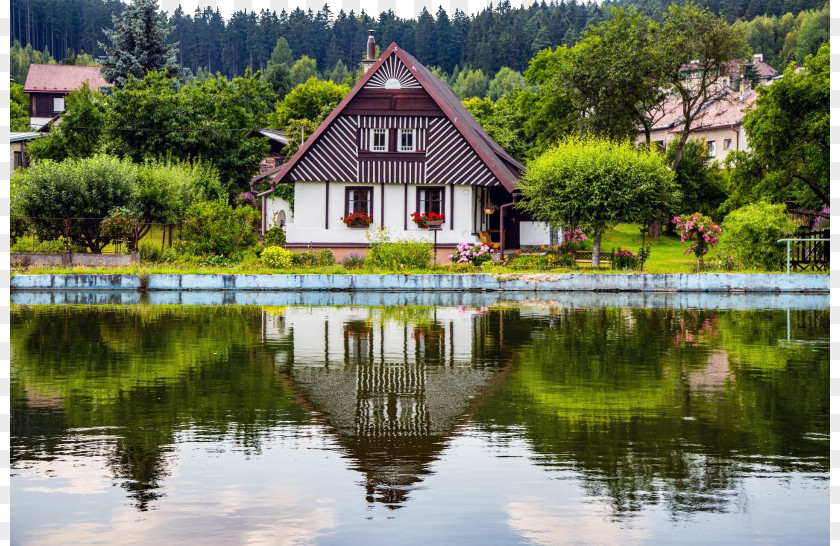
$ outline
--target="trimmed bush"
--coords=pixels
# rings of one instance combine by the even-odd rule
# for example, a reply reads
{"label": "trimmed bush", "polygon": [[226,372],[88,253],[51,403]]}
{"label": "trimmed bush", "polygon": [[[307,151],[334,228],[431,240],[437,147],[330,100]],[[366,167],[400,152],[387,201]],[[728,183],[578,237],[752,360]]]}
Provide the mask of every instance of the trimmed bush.
{"label": "trimmed bush", "polygon": [[264,237],[264,246],[281,246],[285,245],[286,239],[284,229],[278,226],[276,226],[267,230]]}
{"label": "trimmed bush", "polygon": [[335,257],[330,249],[324,249],[320,251],[316,251],[312,250],[298,253],[293,253],[292,262],[294,266],[311,267],[331,266],[336,263]]}
{"label": "trimmed bush", "polygon": [[790,237],[795,231],[797,226],[786,212],[783,204],[755,203],[735,210],[726,216],[722,224],[721,246],[725,253],[732,256],[735,262],[742,264],[746,267],[770,270],[779,270],[783,265],[786,254],[786,245],[776,242],[780,239]]}
{"label": "trimmed bush", "polygon": [[251,207],[230,207],[224,198],[217,201],[200,202],[192,205],[188,210],[181,234],[184,250],[191,254],[204,257],[213,256],[221,256],[225,258],[239,258],[242,252],[256,244],[258,240],[256,229],[260,220],[259,213]]}
{"label": "trimmed bush", "polygon": [[432,244],[420,241],[413,241],[405,240],[401,241],[372,243],[366,262],[369,266],[382,269],[396,270],[411,269],[426,269],[431,264],[433,248]]}
{"label": "trimmed bush", "polygon": [[341,262],[342,267],[346,269],[361,269],[365,264],[365,257],[362,255],[353,253],[345,257]]}
{"label": "trimmed bush", "polygon": [[262,252],[261,257],[262,262],[268,267],[276,269],[287,269],[291,267],[293,263],[293,257],[294,253],[278,246],[266,247]]}

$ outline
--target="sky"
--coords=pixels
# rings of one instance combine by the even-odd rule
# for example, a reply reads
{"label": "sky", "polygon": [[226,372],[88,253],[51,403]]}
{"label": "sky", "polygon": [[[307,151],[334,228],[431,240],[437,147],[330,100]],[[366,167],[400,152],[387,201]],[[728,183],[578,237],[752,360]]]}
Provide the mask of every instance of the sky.
{"label": "sky", "polygon": [[[459,9],[469,14],[477,12],[489,5],[490,0],[334,0],[327,2],[323,0],[159,0],[161,8],[171,14],[180,3],[185,12],[192,13],[196,7],[212,6],[217,8],[226,19],[234,12],[246,9],[258,12],[265,8],[279,12],[285,8],[288,12],[298,6],[305,10],[311,8],[316,11],[326,3],[330,5],[331,10],[337,14],[342,8],[348,13],[351,9],[357,12],[363,9],[369,14],[373,15],[392,9],[398,16],[407,18],[416,16],[424,6],[434,15],[440,5],[450,14]],[[521,0],[512,0],[511,5],[516,7],[522,4]]]}

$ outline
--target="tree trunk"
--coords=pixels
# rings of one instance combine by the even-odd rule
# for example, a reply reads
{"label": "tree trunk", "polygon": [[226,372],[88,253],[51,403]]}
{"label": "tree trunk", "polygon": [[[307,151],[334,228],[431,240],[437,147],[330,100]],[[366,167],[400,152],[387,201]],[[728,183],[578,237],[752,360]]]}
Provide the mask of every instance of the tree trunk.
{"label": "tree trunk", "polygon": [[[683,151],[687,142],[689,138],[690,134],[687,130],[681,131],[680,138],[679,138],[672,168],[673,172],[677,172],[682,159]],[[688,125],[686,123],[686,128]]]}
{"label": "tree trunk", "polygon": [[659,220],[653,220],[648,224],[647,234],[653,238],[657,238],[661,236],[662,232],[662,222]]}
{"label": "tree trunk", "polygon": [[591,265],[594,268],[599,267],[600,263],[600,259],[601,239],[602,235],[600,232],[596,232],[593,236],[593,245]]}

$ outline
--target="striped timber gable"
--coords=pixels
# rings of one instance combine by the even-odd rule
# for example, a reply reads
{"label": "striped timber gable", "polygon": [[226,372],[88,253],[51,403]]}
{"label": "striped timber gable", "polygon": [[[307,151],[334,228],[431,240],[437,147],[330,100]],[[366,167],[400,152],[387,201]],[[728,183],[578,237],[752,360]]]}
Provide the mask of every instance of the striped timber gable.
{"label": "striped timber gable", "polygon": [[[285,166],[259,176],[275,176],[271,183],[317,181],[344,182],[364,184],[412,184],[502,186],[512,192],[521,167],[489,138],[448,88],[412,57],[392,44]],[[370,150],[371,134],[376,129],[388,130],[389,149],[383,152]],[[401,129],[413,129],[415,145],[414,151],[398,152],[396,143]]]}

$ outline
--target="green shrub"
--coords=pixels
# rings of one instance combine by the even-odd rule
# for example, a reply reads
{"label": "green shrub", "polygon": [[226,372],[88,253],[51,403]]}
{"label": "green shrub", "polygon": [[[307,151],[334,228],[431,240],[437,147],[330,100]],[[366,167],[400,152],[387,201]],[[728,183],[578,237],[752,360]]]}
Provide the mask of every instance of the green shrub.
{"label": "green shrub", "polygon": [[352,253],[344,258],[341,262],[342,267],[346,269],[361,269],[365,264],[365,257],[364,255]]}
{"label": "green shrub", "polygon": [[278,269],[287,269],[292,266],[294,253],[278,246],[270,246],[263,249],[261,256],[262,261],[267,267]]}
{"label": "green shrub", "polygon": [[619,247],[617,251],[613,251],[611,257],[611,268],[615,270],[624,270],[639,269],[641,264],[641,260],[640,256],[628,250],[623,250]]}
{"label": "green shrub", "polygon": [[285,233],[284,229],[278,226],[276,226],[267,230],[264,237],[264,244],[266,247],[271,246],[281,246],[285,245],[286,239]]}
{"label": "green shrub", "polygon": [[50,240],[40,240],[35,237],[29,236],[24,236],[18,238],[14,245],[10,248],[12,252],[31,253],[61,253],[65,251],[65,241],[60,239]]}
{"label": "green shrub", "polygon": [[258,240],[256,230],[259,220],[259,213],[251,207],[231,207],[223,198],[221,200],[195,203],[188,209],[181,233],[182,244],[187,253],[199,256],[219,256],[236,259],[241,257],[242,252],[256,244]]}
{"label": "green shrub", "polygon": [[548,256],[528,255],[514,257],[510,262],[509,266],[515,270],[523,270],[544,269],[548,268]]}
{"label": "green shrub", "polygon": [[312,250],[298,253],[293,253],[292,261],[293,265],[304,267],[312,267],[329,266],[335,264],[335,258],[330,249],[324,249],[320,251],[316,251]]}
{"label": "green shrub", "polygon": [[113,210],[109,213],[108,217],[104,218],[100,224],[100,233],[103,238],[115,242],[126,242],[133,246],[134,237],[137,232],[137,216],[129,209],[122,207]]}
{"label": "green shrub", "polygon": [[785,211],[785,206],[781,204],[754,203],[733,211],[726,216],[722,224],[721,246],[725,253],[732,256],[735,261],[749,268],[776,270],[780,269],[785,260],[786,248],[784,244],[776,242],[780,239],[789,237],[796,229],[796,225]]}
{"label": "green shrub", "polygon": [[433,248],[432,244],[420,241],[403,240],[401,241],[372,243],[366,262],[369,266],[382,269],[396,270],[411,269],[426,269],[431,264]]}

